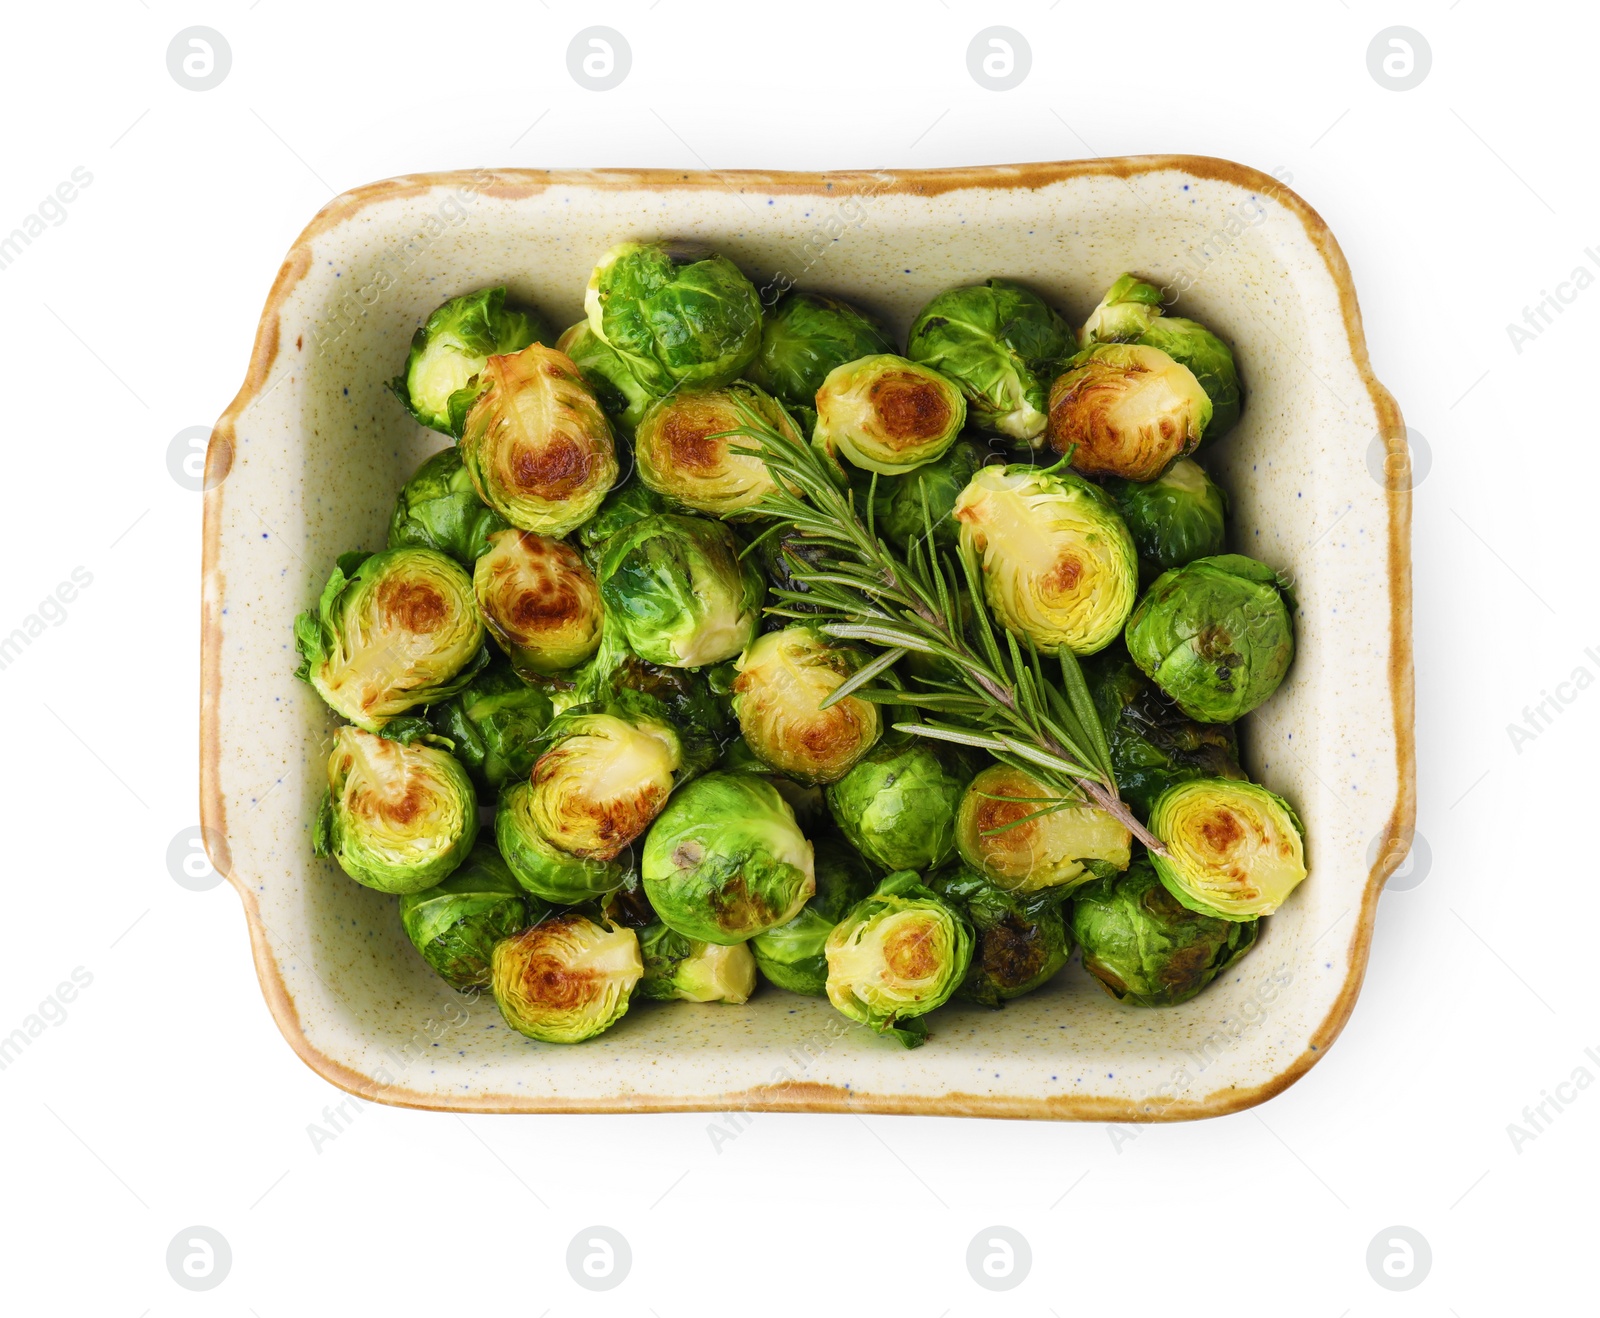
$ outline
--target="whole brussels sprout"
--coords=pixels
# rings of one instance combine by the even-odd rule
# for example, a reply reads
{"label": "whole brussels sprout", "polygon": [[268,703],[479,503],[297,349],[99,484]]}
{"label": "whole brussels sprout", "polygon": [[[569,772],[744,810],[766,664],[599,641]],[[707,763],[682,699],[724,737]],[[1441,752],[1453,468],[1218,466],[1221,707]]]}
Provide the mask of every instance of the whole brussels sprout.
{"label": "whole brussels sprout", "polygon": [[827,975],[826,938],[845,913],[874,889],[876,878],[866,861],[851,847],[830,832],[824,832],[813,841],[815,893],[798,914],[785,924],[756,935],[749,943],[759,970],[771,983],[782,989],[810,996],[825,996]]}
{"label": "whole brussels sprout", "polygon": [[907,870],[928,871],[940,865],[954,853],[956,812],[971,776],[952,750],[920,737],[883,742],[826,790],[828,806],[839,828],[863,856],[886,871]]}
{"label": "whole brussels sprout", "polygon": [[906,475],[879,481],[881,506],[875,510],[876,532],[896,549],[910,541],[923,539],[928,522],[933,525],[933,544],[940,548],[955,548],[960,524],[952,517],[957,499],[976,471],[991,457],[987,448],[968,439],[958,440],[942,457]]}
{"label": "whole brussels sprout", "polygon": [[1225,544],[1226,496],[1197,463],[1186,458],[1178,460],[1153,482],[1144,483],[1108,478],[1103,485],[1118,506],[1139,553],[1141,580],[1147,583],[1159,574],[1199,558],[1221,554]]}
{"label": "whole brussels sprout", "polygon": [[462,567],[442,552],[424,547],[406,547],[369,554],[343,554],[320,597],[317,609],[297,616],[293,630],[302,662],[295,675],[310,684],[334,711],[364,730],[376,732],[395,716],[413,708],[446,699],[465,686],[488,660],[482,625],[474,605],[471,581]]}
{"label": "whole brussels sprout", "polygon": [[743,941],[792,920],[814,891],[813,851],[795,823],[793,811],[770,783],[756,775],[714,772],[696,779],[676,793],[652,826],[644,844],[640,873],[646,894],[664,923],[693,939],[725,945]]}
{"label": "whole brussels sprout", "polygon": [[1030,775],[1009,766],[996,764],[981,770],[968,786],[957,813],[956,846],[964,862],[1006,891],[1029,893],[1049,888],[1067,891],[1095,877],[1127,868],[1131,854],[1130,831],[1108,813],[1088,804],[1051,808],[1059,796]]}
{"label": "whole brussels sprout", "polygon": [[479,375],[484,388],[466,416],[459,447],[464,464],[480,497],[514,527],[555,537],[565,536],[594,514],[620,473],[609,420],[571,359],[556,350],[535,344],[513,355],[491,357]]}
{"label": "whole brussels sprout", "polygon": [[775,430],[798,442],[799,432],[777,401],[753,384],[739,381],[714,389],[680,390],[654,402],[639,423],[635,448],[639,480],[677,506],[716,516],[749,515],[758,503],[778,487],[760,456],[730,452],[732,448],[752,448],[752,440],[728,432],[750,425],[743,409],[749,409]]}
{"label": "whole brussels sprout", "polygon": [[764,319],[760,346],[746,376],[787,405],[811,408],[827,375],[838,366],[867,356],[894,353],[894,342],[880,322],[845,302],[814,293],[792,290],[782,296]]}
{"label": "whole brussels sprout", "polygon": [[657,1000],[679,1000],[700,1003],[721,1002],[739,1004],[747,1002],[755,986],[756,962],[747,944],[720,945],[693,940],[658,922],[637,931],[644,972],[636,990],[641,997]]}
{"label": "whole brussels sprout", "polygon": [[1043,986],[1065,965],[1073,948],[1063,912],[1063,896],[1058,888],[1027,895],[1003,889],[969,867],[960,866],[928,879],[928,887],[966,918],[974,929],[975,947],[969,967],[956,996],[994,1008]]}
{"label": "whole brussels sprout", "polygon": [[530,902],[493,845],[481,838],[458,869],[436,886],[400,897],[399,910],[401,921],[408,938],[431,967],[452,987],[459,990],[489,986],[491,953],[496,941],[513,935],[548,915],[548,907],[536,899]]}
{"label": "whole brussels sprout", "polygon": [[762,761],[789,778],[806,785],[832,782],[843,776],[877,742],[882,730],[876,705],[850,695],[824,709],[819,706],[860,668],[865,656],[855,647],[833,641],[808,624],[799,623],[759,636],[736,662],[738,675],[733,684],[732,706],[746,743]]}
{"label": "whole brussels sprout", "polygon": [[619,355],[589,328],[587,321],[582,321],[565,330],[554,346],[572,360],[608,416],[625,435],[632,436],[645,412],[656,396],[642,385]]}
{"label": "whole brussels sprout", "polygon": [[929,365],[957,384],[966,398],[969,421],[978,429],[1017,440],[1033,441],[1046,430],[1047,388],[1051,364],[1067,353],[1072,333],[1061,317],[1033,292],[1006,279],[992,278],[984,284],[951,289],[936,296],[919,314],[909,332],[907,354],[912,360]]}
{"label": "whole brussels sprout", "polygon": [[752,557],[740,558],[740,546],[732,530],[722,523],[679,514],[661,514],[622,528],[604,544],[598,574],[606,611],[620,628],[631,651],[647,661],[669,667],[699,667],[727,660],[743,651],[755,635],[765,588]]}
{"label": "whole brussels sprout", "polygon": [[472,848],[478,829],[477,801],[465,771],[447,752],[419,741],[409,745],[347,726],[339,728],[327,766],[329,785],[313,827],[313,850],[317,856],[332,856],[352,879],[379,892],[402,894],[418,892],[438,884],[461,864]]}
{"label": "whole brussels sprout", "polygon": [[428,706],[428,717],[437,733],[451,743],[453,756],[464,766],[476,785],[493,794],[508,780],[527,778],[540,750],[539,740],[554,713],[549,695],[521,679],[502,658],[482,670],[467,687],[444,702]]}
{"label": "whole brussels sprout", "polygon": [[828,374],[816,396],[817,420],[813,442],[830,455],[841,456],[858,468],[884,475],[899,475],[942,457],[959,434],[966,420],[966,403],[959,389],[933,369],[891,354],[876,354],[837,367]]}
{"label": "whole brussels sprout", "polygon": [[1128,620],[1126,638],[1130,657],[1190,718],[1213,723],[1232,723],[1258,706],[1276,691],[1291,664],[1294,647],[1292,623],[1273,568],[1245,556],[1232,554],[1200,559],[1158,577]]}
{"label": "whole brussels sprout", "polygon": [[1121,342],[1135,340],[1164,313],[1160,289],[1126,272],[1116,280],[1078,333],[1079,347],[1086,348],[1100,342]]}
{"label": "whole brussels sprout", "polygon": [[1083,474],[1153,481],[1172,461],[1193,452],[1213,415],[1210,398],[1189,368],[1155,347],[1114,343],[1093,345],[1066,361],[1064,372],[1052,384],[1049,399],[1049,442],[1057,454],[1072,451],[1071,465]]}
{"label": "whole brussels sprout", "polygon": [[510,782],[503,788],[497,802],[494,823],[496,843],[515,879],[525,890],[544,901],[559,906],[574,906],[608,897],[624,886],[627,871],[621,860],[576,856],[555,846],[545,837],[533,811],[533,785],[526,780]]}
{"label": "whole brussels sprout", "polygon": [[1154,321],[1134,342],[1159,350],[1191,372],[1211,402],[1211,417],[1203,427],[1201,446],[1206,446],[1229,432],[1238,421],[1242,410],[1242,389],[1232,351],[1223,340],[1199,323],[1182,317],[1164,316]]}
{"label": "whole brussels sprout", "polygon": [[1163,885],[1148,858],[1140,856],[1124,874],[1088,883],[1074,895],[1070,920],[1071,933],[1082,946],[1083,967],[1111,997],[1134,1006],[1146,1007],[1175,1005],[1193,998],[1255,943],[1259,927],[1258,920],[1234,921],[1198,914],[1176,901]]}
{"label": "whole brussels sprout", "polygon": [[477,377],[491,356],[517,352],[535,342],[550,342],[550,330],[533,310],[507,306],[504,286],[458,296],[437,307],[414,334],[404,371],[388,385],[421,425],[458,437],[466,413],[477,393]]}
{"label": "whole brussels sprout", "polygon": [[668,724],[680,738],[682,760],[676,781],[680,783],[712,766],[734,734],[726,703],[717,697],[705,672],[655,665],[620,651],[605,673],[589,672],[581,684],[590,694],[590,700],[604,704],[620,705]]}
{"label": "whole brussels sprout", "polygon": [[1306,876],[1303,831],[1294,810],[1281,798],[1254,783],[1215,779],[1179,783],[1165,790],[1150,809],[1149,827],[1167,848],[1168,856],[1151,855],[1155,870],[1168,891],[1189,910],[1230,921],[1245,921],[1273,913]]}
{"label": "whole brussels sprout", "polygon": [[629,242],[611,248],[594,268],[588,284],[585,303],[589,328],[615,351],[645,388],[662,395],[679,386],[712,387],[737,379],[754,358],[760,343],[762,324],[760,299],[753,285],[729,259],[715,254],[696,259],[696,254],[676,252],[664,244]]}
{"label": "whole brussels sprout", "polygon": [[828,964],[827,995],[833,1006],[849,1018],[914,1048],[925,1040],[926,1028],[920,1017],[946,1003],[968,971],[973,949],[973,934],[962,917],[922,883],[915,873],[890,874],[871,894],[846,913],[830,933],[824,946]]}
{"label": "whole brussels sprout", "polygon": [[508,523],[478,497],[456,447],[451,446],[426,459],[400,491],[389,525],[388,548],[423,546],[443,552],[470,569],[475,560],[487,551],[489,539],[495,532],[505,529]]}
{"label": "whole brussels sprout", "polygon": [[592,657],[600,645],[604,615],[598,583],[575,549],[560,540],[509,528],[492,536],[488,551],[477,560],[473,572],[474,593],[489,634],[510,660],[518,675],[531,680],[574,667]]}
{"label": "whole brussels sprout", "polygon": [[548,1043],[578,1043],[604,1032],[626,1013],[634,989],[644,971],[634,930],[595,922],[579,914],[571,913],[543,921],[493,946],[491,988],[506,1024],[527,1037]]}
{"label": "whole brussels sprout", "polygon": [[592,565],[597,563],[604,544],[612,535],[658,513],[669,511],[667,500],[637,480],[633,480],[613,489],[593,516],[578,529],[576,535]]}
{"label": "whole brussels sprout", "polygon": [[962,547],[980,556],[986,598],[995,615],[1012,632],[1030,639],[1042,653],[1053,653],[1063,647],[1079,655],[1096,653],[1117,637],[1135,603],[1138,566],[1133,540],[1110,499],[1099,489],[1071,472],[1048,473],[1026,465],[979,468],[955,502]]}
{"label": "whole brussels sprout", "polygon": [[1158,795],[1173,783],[1201,777],[1245,779],[1238,763],[1237,739],[1231,725],[1202,723],[1187,719],[1155,685],[1138,670],[1120,646],[1097,657],[1085,670],[1109,745],[1112,766],[1122,799],[1143,819]]}
{"label": "whole brussels sprout", "polygon": [[[759,541],[757,550],[769,582],[775,589],[805,594],[809,588],[796,575],[796,568],[793,559],[798,558],[805,570],[815,569],[828,552],[826,547],[794,530],[780,530],[776,533],[764,535]],[[813,605],[788,601],[785,606],[808,612],[815,611]]]}

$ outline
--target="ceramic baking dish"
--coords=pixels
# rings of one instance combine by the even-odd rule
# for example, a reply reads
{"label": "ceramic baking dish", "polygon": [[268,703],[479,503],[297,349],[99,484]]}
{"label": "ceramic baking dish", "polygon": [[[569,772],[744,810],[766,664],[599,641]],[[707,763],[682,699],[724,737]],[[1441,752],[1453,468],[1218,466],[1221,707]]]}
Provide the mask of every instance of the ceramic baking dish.
{"label": "ceramic baking dish", "polygon": [[[344,1089],[384,1103],[466,1111],[790,1110],[884,1112],[1130,1121],[1202,1117],[1246,1108],[1286,1088],[1321,1057],[1347,1020],[1361,983],[1378,892],[1409,843],[1414,811],[1408,487],[1403,421],[1370,369],[1349,269],[1322,219],[1278,180],[1222,160],[1172,156],[889,173],[467,172],[403,177],[347,192],[318,213],[290,251],[268,296],[245,383],[210,438],[204,530],[201,804],[212,859],[242,896],[262,992],[286,1040],[311,1067]],[[1243,423],[1216,450],[1212,466],[1232,497],[1232,545],[1293,575],[1299,607],[1297,659],[1287,683],[1245,726],[1246,768],[1293,803],[1308,826],[1310,875],[1234,970],[1191,1003],[1165,1011],[1120,1007],[1072,964],[1050,986],[997,1012],[952,1005],[932,1019],[932,1039],[915,1052],[846,1024],[824,1001],[764,990],[745,1007],[638,1004],[613,1031],[577,1047],[538,1045],[504,1028],[490,998],[472,1003],[445,988],[405,941],[393,899],[360,887],[311,853],[309,824],[324,785],[325,750],[335,719],[293,672],[292,617],[313,602],[339,552],[381,546],[396,489],[441,438],[416,427],[386,390],[419,320],[449,295],[502,282],[562,326],[581,318],[581,294],[594,258],[623,238],[708,240],[763,283],[788,281],[866,303],[903,331],[932,293],[999,274],[1027,281],[1078,323],[1119,272],[1137,270],[1234,344],[1248,394]]]}

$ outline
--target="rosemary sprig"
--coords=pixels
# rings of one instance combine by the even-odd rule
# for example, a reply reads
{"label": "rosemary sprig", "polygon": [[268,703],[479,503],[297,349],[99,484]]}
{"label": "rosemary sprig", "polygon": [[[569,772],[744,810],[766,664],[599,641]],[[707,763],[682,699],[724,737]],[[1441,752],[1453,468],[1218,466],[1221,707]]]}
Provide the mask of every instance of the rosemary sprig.
{"label": "rosemary sprig", "polygon": [[[941,554],[934,541],[932,521],[924,498],[924,534],[896,553],[875,533],[870,496],[864,520],[833,459],[804,441],[779,432],[741,403],[745,425],[724,433],[753,443],[730,451],[763,459],[778,485],[755,509],[823,551],[815,563],[786,550],[791,577],[803,590],[773,589],[775,616],[811,619],[831,637],[871,642],[884,651],[831,694],[829,705],[847,696],[920,710],[920,721],[893,724],[899,731],[985,750],[997,760],[1032,776],[1059,794],[1048,802],[1055,808],[1089,801],[1118,819],[1153,852],[1165,856],[1165,849],[1119,798],[1106,739],[1076,658],[1064,649],[1059,653],[1060,684],[1047,680],[1041,656],[1029,641],[1025,650],[1011,633],[995,625],[983,596],[979,565],[970,550]],[[917,690],[868,686],[911,652],[943,660],[954,680],[917,677]]]}

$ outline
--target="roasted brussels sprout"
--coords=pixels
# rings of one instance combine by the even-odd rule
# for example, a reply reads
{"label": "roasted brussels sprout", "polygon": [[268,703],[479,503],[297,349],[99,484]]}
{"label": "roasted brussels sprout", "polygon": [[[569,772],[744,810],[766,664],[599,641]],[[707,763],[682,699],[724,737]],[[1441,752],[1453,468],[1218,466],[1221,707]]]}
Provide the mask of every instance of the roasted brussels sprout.
{"label": "roasted brussels sprout", "polygon": [[678,506],[715,516],[750,515],[750,510],[778,487],[762,458],[753,454],[732,453],[730,449],[756,447],[750,439],[727,433],[750,424],[742,409],[748,409],[773,428],[798,442],[799,432],[777,401],[753,384],[738,380],[721,388],[677,391],[653,403],[639,424],[634,447],[640,481]]}
{"label": "roasted brussels sprout", "polygon": [[1151,323],[1135,341],[1139,345],[1159,350],[1191,372],[1211,402],[1211,417],[1203,426],[1202,447],[1227,434],[1238,421],[1242,410],[1242,391],[1234,357],[1226,343],[1201,324],[1187,318],[1164,316]]}
{"label": "roasted brussels sprout", "polygon": [[1078,333],[1078,346],[1086,348],[1100,342],[1121,342],[1134,340],[1164,313],[1160,289],[1126,272],[1116,280]]}
{"label": "roasted brussels sprout", "polygon": [[902,550],[908,541],[922,539],[930,522],[933,528],[933,545],[944,549],[955,548],[960,524],[952,517],[956,500],[975,472],[991,457],[987,448],[966,438],[957,441],[942,457],[903,476],[887,478],[879,482],[880,505],[875,510],[876,531],[893,547]]}
{"label": "roasted brussels sprout", "polygon": [[495,532],[505,529],[509,524],[479,498],[463,465],[459,449],[452,445],[425,460],[401,490],[389,524],[388,547],[423,546],[443,552],[470,569],[477,558],[487,551],[489,539]]}
{"label": "roasted brussels sprout", "polygon": [[885,871],[908,870],[929,871],[943,863],[955,850],[955,816],[971,774],[950,747],[916,737],[883,742],[826,790],[829,811],[847,838],[864,856]]}
{"label": "roasted brussels sprout", "polygon": [[935,297],[919,314],[908,335],[907,357],[933,368],[957,384],[966,398],[968,419],[977,429],[1032,443],[1045,431],[1048,377],[1052,364],[1067,353],[1072,337],[1067,324],[1039,296],[1007,279],[992,278],[984,284],[951,289]]}
{"label": "roasted brussels sprout", "polygon": [[456,297],[436,308],[414,335],[404,372],[388,386],[421,425],[458,437],[466,413],[477,393],[477,377],[491,356],[518,352],[533,343],[552,341],[549,329],[533,310],[506,305],[506,288],[496,287]]}
{"label": "roasted brussels sprout", "polygon": [[811,996],[826,995],[827,963],[824,948],[829,932],[845,913],[873,890],[877,878],[863,857],[829,830],[818,835],[813,842],[815,893],[798,914],[786,923],[755,936],[748,944],[763,975],[778,988]]}
{"label": "roasted brussels sprout", "polygon": [[1163,572],[1198,558],[1222,554],[1225,542],[1226,497],[1196,462],[1186,458],[1177,460],[1155,481],[1144,483],[1108,478],[1103,485],[1120,510],[1139,554],[1141,580],[1147,583]]}
{"label": "roasted brussels sprout", "polygon": [[459,990],[489,986],[491,950],[496,942],[516,934],[548,913],[548,907],[537,899],[529,900],[492,844],[481,838],[458,869],[436,886],[400,897],[399,910],[401,921],[408,938],[431,967],[452,987]]}
{"label": "roasted brussels sprout", "polygon": [[924,1041],[926,1028],[920,1017],[944,1004],[960,985],[968,969],[973,949],[973,936],[964,919],[922,883],[916,873],[904,872],[888,876],[837,923],[824,944],[828,968],[826,991],[832,1005],[847,1017],[914,1048]]}
{"label": "roasted brussels sprout", "polygon": [[621,707],[637,715],[669,724],[681,742],[681,761],[675,782],[680,783],[712,766],[735,734],[727,704],[714,693],[705,672],[654,665],[621,650],[609,656],[612,661],[604,673],[597,671],[604,653],[580,681],[591,702]]}
{"label": "roasted brussels sprout", "polygon": [[762,323],[759,295],[744,274],[726,257],[673,251],[666,244],[627,242],[608,250],[591,273],[585,303],[589,328],[616,352],[643,386],[659,395],[679,386],[712,387],[736,380],[754,358],[760,343]]}
{"label": "roasted brussels sprout", "polygon": [[811,408],[827,375],[838,366],[867,356],[894,353],[894,343],[881,323],[845,302],[817,294],[795,290],[785,293],[765,317],[758,354],[745,375],[787,405]]}
{"label": "roasted brussels sprout", "polygon": [[980,556],[986,599],[998,618],[1011,631],[1030,640],[1044,654],[1064,647],[1079,655],[1094,654],[1117,637],[1135,603],[1138,561],[1133,541],[1110,499],[1098,488],[1069,472],[1051,474],[1025,465],[980,468],[956,500],[954,516],[960,524],[961,545]]}
{"label": "roasted brussels sprout", "polygon": [[1168,856],[1151,855],[1153,866],[1168,891],[1190,910],[1227,920],[1244,921],[1273,913],[1306,876],[1302,825],[1288,803],[1263,787],[1247,782],[1214,779],[1186,781],[1170,787],[1153,803],[1148,826],[1167,848]]}
{"label": "roasted brussels sprout", "polygon": [[599,647],[604,616],[598,583],[575,549],[560,540],[509,528],[492,537],[489,550],[477,560],[472,576],[478,607],[488,631],[520,676],[531,679],[569,669],[590,659]]}
{"label": "roasted brussels sprout", "polygon": [[582,321],[568,328],[555,343],[556,349],[570,357],[608,416],[626,436],[632,436],[645,412],[656,396],[643,386],[620,356]]}
{"label": "roasted brussels sprout", "polygon": [[1052,386],[1049,398],[1049,442],[1057,453],[1072,451],[1072,466],[1083,474],[1153,481],[1171,462],[1194,451],[1212,416],[1212,401],[1189,368],[1155,347],[1114,343],[1093,345],[1072,357]]}
{"label": "roasted brussels sprout", "polygon": [[540,751],[539,740],[553,714],[551,698],[542,690],[524,682],[503,658],[483,669],[466,688],[442,703],[431,704],[427,714],[437,733],[451,744],[453,755],[466,769],[476,785],[492,795],[508,780],[527,778]]}
{"label": "roasted brussels sprout", "polygon": [[557,906],[573,906],[608,897],[624,885],[627,870],[620,860],[576,856],[559,848],[546,839],[533,811],[534,793],[531,781],[512,781],[503,788],[497,802],[494,823],[496,843],[511,872],[521,886],[536,897]]}
{"label": "roasted brussels sprout", "polygon": [[799,623],[759,636],[736,662],[738,675],[733,684],[732,706],[746,743],[763,762],[795,781],[809,785],[838,780],[876,743],[882,730],[877,706],[850,695],[825,709],[818,707],[860,667],[864,655],[855,647],[831,640],[809,624]]}
{"label": "roasted brussels sprout", "polygon": [[632,929],[596,923],[580,914],[570,913],[545,920],[493,946],[491,990],[508,1026],[531,1039],[552,1043],[577,1043],[602,1033],[626,1013],[633,990],[644,972],[637,937]]}
{"label": "roasted brussels sprout", "polygon": [[407,547],[366,554],[343,555],[319,598],[318,608],[295,618],[295,643],[303,661],[295,674],[310,684],[334,711],[366,731],[379,731],[389,719],[410,709],[448,698],[467,684],[487,660],[483,627],[473,603],[472,582],[462,567],[442,552],[424,547]]}
{"label": "roasted brussels sprout", "polygon": [[661,512],[669,511],[668,502],[637,479],[610,492],[593,516],[578,529],[576,535],[592,565],[597,563],[602,546],[614,533]]}
{"label": "roasted brussels sprout", "polygon": [[725,945],[743,941],[792,920],[814,891],[813,849],[796,825],[793,811],[769,782],[757,775],[715,772],[696,779],[676,793],[652,826],[644,844],[641,871],[645,893],[664,923],[693,939]]}
{"label": "roasted brussels sprout", "polygon": [[471,850],[478,830],[477,800],[465,770],[445,751],[419,741],[408,745],[347,726],[339,729],[327,765],[329,785],[313,827],[313,851],[320,856],[332,856],[349,876],[365,886],[391,894],[415,893],[438,884],[460,865]]}
{"label": "roasted brussels sprout", "polygon": [[1143,1007],[1175,1005],[1190,1000],[1254,944],[1259,928],[1258,920],[1232,921],[1196,913],[1178,902],[1164,886],[1147,857],[1141,856],[1121,875],[1091,882],[1074,893],[1069,929],[1082,948],[1083,967],[1114,999]]}
{"label": "roasted brussels sprout", "polygon": [[741,653],[755,636],[765,587],[753,557],[740,558],[740,546],[732,530],[722,523],[685,515],[661,514],[621,528],[603,546],[598,575],[607,614],[620,627],[631,650],[645,661],[671,667],[699,667],[720,662]]}
{"label": "roasted brussels sprout", "polygon": [[700,1003],[721,1002],[739,1004],[747,1002],[755,986],[756,962],[747,944],[722,945],[694,940],[658,922],[637,931],[644,970],[636,991],[642,997],[657,1000],[679,1000]]}
{"label": "roasted brussels sprout", "polygon": [[467,414],[460,442],[462,460],[480,497],[514,527],[559,538],[579,526],[595,512],[619,475],[611,424],[572,360],[555,350],[536,344],[516,354],[490,358],[479,375],[484,388]]}
{"label": "roasted brussels sprout", "polygon": [[1119,646],[1096,657],[1084,668],[1108,742],[1120,796],[1143,819],[1157,796],[1173,783],[1201,777],[1243,779],[1234,731],[1230,725],[1201,723],[1186,718],[1150,680],[1144,676]]}
{"label": "roasted brussels sprout", "polygon": [[1025,895],[1002,888],[964,864],[928,879],[928,887],[966,918],[974,930],[975,945],[970,965],[956,995],[992,1008],[1037,989],[1054,976],[1069,959],[1072,946],[1063,911],[1063,895],[1058,888]]}
{"label": "roasted brussels sprout", "polygon": [[1245,556],[1229,554],[1196,560],[1159,577],[1140,601],[1127,623],[1127,648],[1132,659],[1190,718],[1213,723],[1232,723],[1261,704],[1276,690],[1290,666],[1294,648],[1292,623],[1273,568]]}
{"label": "roasted brussels sprout", "polygon": [[935,370],[892,354],[876,354],[841,365],[829,373],[816,397],[817,419],[813,442],[831,455],[841,456],[856,467],[884,475],[899,475],[943,456],[959,434],[966,419],[966,403],[959,389]]}
{"label": "roasted brussels sprout", "polygon": [[1053,806],[1061,797],[1031,776],[1009,766],[996,764],[981,770],[968,786],[957,813],[956,845],[963,860],[1002,889],[1026,894],[1048,888],[1069,890],[1097,876],[1125,869],[1131,857],[1130,831],[1108,813],[1088,804]]}

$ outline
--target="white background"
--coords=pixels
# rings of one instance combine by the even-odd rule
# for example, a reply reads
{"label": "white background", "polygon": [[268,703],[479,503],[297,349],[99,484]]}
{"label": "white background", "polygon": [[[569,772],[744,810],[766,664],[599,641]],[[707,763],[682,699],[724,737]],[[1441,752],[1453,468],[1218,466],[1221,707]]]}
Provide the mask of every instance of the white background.
{"label": "white background", "polygon": [[[1520,352],[1505,328],[1580,265],[1600,274],[1600,193],[1592,165],[1594,12],[1528,3],[980,3],[600,4],[108,3],[100,7],[7,6],[1,234],[83,165],[94,180],[0,277],[7,408],[0,633],[20,624],[79,565],[94,580],[0,678],[8,729],[0,1035],[21,1024],[79,966],[93,981],[0,1077],[5,1149],[0,1185],[0,1302],[8,1312],[93,1314],[582,1313],[1085,1313],[1494,1315],[1594,1311],[1593,1209],[1600,1085],[1516,1147],[1506,1127],[1580,1066],[1600,1079],[1596,989],[1595,735],[1600,692],[1584,691],[1519,754],[1506,727],[1580,665],[1600,677],[1595,581],[1597,291],[1585,290]],[[406,171],[486,166],[909,167],[1186,151],[1284,169],[1337,235],[1354,271],[1375,368],[1432,450],[1414,516],[1420,819],[1432,865],[1421,884],[1382,898],[1365,991],[1328,1060],[1264,1108],[1199,1124],[1143,1128],[1126,1141],[1105,1126],[763,1114],[719,1144],[709,1116],[459,1118],[372,1107],[315,1151],[306,1130],[343,1097],[294,1058],[263,1007],[233,890],[185,891],[168,876],[168,842],[195,824],[200,499],[170,478],[165,453],[176,432],[214,420],[242,379],[257,316],[283,252],[335,191]],[[232,1246],[232,1273],[207,1295],[179,1289],[164,1264],[169,1240],[194,1223],[219,1230]],[[563,1264],[569,1239],[599,1222],[631,1242],[632,1274],[605,1296],[579,1289]],[[967,1242],[994,1223],[1031,1241],[1032,1274],[1006,1295],[980,1290],[965,1269]],[[1423,1233],[1434,1261],[1420,1288],[1393,1295],[1368,1276],[1368,1241],[1396,1223]],[[634,64],[620,87],[597,94],[567,74],[567,42],[590,23],[624,33]],[[966,70],[968,41],[991,23],[1025,34],[1033,68],[1015,91],[987,91]],[[1394,23],[1418,29],[1432,48],[1432,71],[1413,91],[1387,90],[1367,71],[1368,42]],[[225,35],[233,67],[215,90],[189,91],[167,72],[167,43],[192,23]]]}

